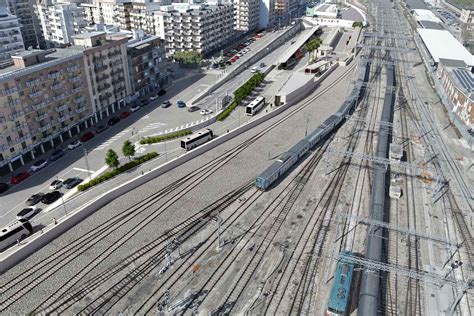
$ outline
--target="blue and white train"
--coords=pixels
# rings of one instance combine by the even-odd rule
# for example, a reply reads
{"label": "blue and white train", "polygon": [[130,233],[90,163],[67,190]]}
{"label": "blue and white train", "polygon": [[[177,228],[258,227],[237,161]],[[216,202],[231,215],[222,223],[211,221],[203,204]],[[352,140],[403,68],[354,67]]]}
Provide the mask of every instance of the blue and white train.
{"label": "blue and white train", "polygon": [[[256,178],[256,187],[261,190],[267,190],[276,181],[284,176],[284,174],[302,158],[309,150],[314,148],[327,136],[331,133],[344,121],[345,117],[353,112],[357,106],[358,102],[363,96],[365,90],[363,84],[355,85],[349,97],[346,99],[337,112],[332,115],[321,125],[286,152],[281,155],[278,159]],[[358,82],[361,83],[367,82],[370,71],[370,62],[365,62],[361,64],[361,70],[358,76]]]}
{"label": "blue and white train", "polygon": [[[341,255],[337,263],[332,287],[330,293],[326,312],[324,316],[349,315],[350,313],[350,299],[352,295],[352,282],[355,265]],[[354,255],[351,251],[344,251],[342,255],[350,256]]]}

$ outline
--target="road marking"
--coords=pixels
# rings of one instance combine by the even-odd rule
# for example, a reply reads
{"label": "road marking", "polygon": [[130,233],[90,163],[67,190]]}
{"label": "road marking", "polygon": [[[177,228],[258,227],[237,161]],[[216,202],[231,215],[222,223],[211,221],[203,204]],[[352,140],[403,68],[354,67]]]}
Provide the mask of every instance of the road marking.
{"label": "road marking", "polygon": [[142,133],[155,129],[165,126],[168,124],[160,122],[156,122],[154,123],[150,123],[138,132]]}
{"label": "road marking", "polygon": [[123,136],[130,131],[130,129],[126,129],[119,133],[114,136],[100,145],[93,150],[100,150],[104,149]]}
{"label": "road marking", "polygon": [[84,169],[75,167],[72,169],[79,171],[90,173],[94,173],[95,171]]}
{"label": "road marking", "polygon": [[148,114],[144,116],[139,120],[149,119],[149,115]]}

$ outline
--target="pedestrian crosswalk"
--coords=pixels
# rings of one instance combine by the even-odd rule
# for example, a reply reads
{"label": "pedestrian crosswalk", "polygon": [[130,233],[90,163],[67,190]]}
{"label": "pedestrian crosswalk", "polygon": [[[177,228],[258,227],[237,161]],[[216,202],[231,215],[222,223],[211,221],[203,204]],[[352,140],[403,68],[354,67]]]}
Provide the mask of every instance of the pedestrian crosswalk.
{"label": "pedestrian crosswalk", "polygon": [[156,123],[151,123],[147,125],[142,129],[138,132],[143,133],[144,133],[151,130],[157,129],[163,126],[165,126],[168,124],[160,122],[154,122]]}
{"label": "pedestrian crosswalk", "polygon": [[126,134],[130,132],[130,129],[127,129],[115,135],[94,149],[95,150],[100,150],[104,149]]}

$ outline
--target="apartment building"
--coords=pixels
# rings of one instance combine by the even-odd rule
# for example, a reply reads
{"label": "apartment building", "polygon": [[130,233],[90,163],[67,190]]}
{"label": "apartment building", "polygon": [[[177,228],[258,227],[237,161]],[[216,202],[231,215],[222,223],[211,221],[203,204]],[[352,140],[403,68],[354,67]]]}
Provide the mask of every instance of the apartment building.
{"label": "apartment building", "polygon": [[127,51],[126,46],[129,39],[123,35],[115,36],[106,35],[106,32],[90,32],[73,36],[74,44],[70,49],[78,50],[82,51],[84,62],[86,69],[86,79],[89,84],[89,93],[93,110],[98,121],[108,116],[125,104],[126,100],[132,93],[130,79],[128,75],[127,56]]}
{"label": "apartment building", "polygon": [[157,36],[144,35],[135,33],[135,38],[129,41],[127,45],[128,64],[129,76],[131,79],[131,88],[137,97],[144,96],[156,90],[160,90],[168,81],[166,56],[165,47],[165,42]]}
{"label": "apartment building", "polygon": [[11,14],[15,15],[19,19],[20,27],[25,49],[32,48],[36,49],[40,48],[42,49],[47,48],[43,37],[42,32],[41,26],[38,18],[34,11],[35,0],[8,0],[8,7]]}
{"label": "apartment building", "polygon": [[230,4],[224,4],[217,2],[214,4],[196,4],[174,3],[171,5],[161,6],[159,10],[152,12],[153,18],[152,22],[155,35],[159,36],[166,41],[166,47],[167,56],[170,56],[179,51],[190,51],[195,50],[199,52],[204,56],[216,51],[231,41],[234,37],[233,24],[233,6]]}
{"label": "apartment building", "polygon": [[468,46],[471,53],[474,53],[474,7],[470,9],[463,9],[460,18],[462,31],[461,36],[464,45]]}
{"label": "apartment building", "polygon": [[0,68],[5,67],[11,64],[11,56],[17,52],[23,51],[25,48],[24,46],[20,28],[21,26],[19,22],[17,17],[9,13],[6,7],[0,7]]}
{"label": "apartment building", "polygon": [[237,31],[248,32],[257,29],[259,25],[260,0],[236,0],[233,2],[234,8],[234,29]]}
{"label": "apartment building", "polygon": [[117,5],[122,1],[112,0],[94,0],[89,3],[81,3],[81,7],[84,7],[85,18],[87,22],[95,24],[100,24],[115,25],[117,22],[117,11],[116,13]]}
{"label": "apartment building", "polygon": [[48,47],[63,47],[72,42],[72,36],[80,33],[82,28],[86,27],[86,23],[84,19],[84,9],[76,4],[74,3],[58,3],[54,0],[44,0],[37,3],[37,10],[46,43]]}
{"label": "apartment building", "polygon": [[33,159],[38,155],[49,150],[78,133],[81,128],[88,124],[87,120],[92,113],[82,54],[77,51],[65,49],[58,49],[51,53],[41,50],[23,51],[12,56],[14,65],[0,71],[0,174],[4,174]]}
{"label": "apartment building", "polygon": [[469,127],[474,129],[474,75],[466,65],[464,62],[453,60],[440,59],[437,72],[446,94],[452,105],[452,112],[459,117],[460,120]]}

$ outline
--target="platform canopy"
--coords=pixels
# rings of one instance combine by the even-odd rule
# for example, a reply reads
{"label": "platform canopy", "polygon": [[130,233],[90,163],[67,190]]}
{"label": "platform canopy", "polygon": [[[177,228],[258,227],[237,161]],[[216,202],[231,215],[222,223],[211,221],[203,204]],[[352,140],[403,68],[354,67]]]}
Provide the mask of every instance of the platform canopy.
{"label": "platform canopy", "polygon": [[474,56],[449,32],[445,30],[438,30],[418,28],[417,30],[434,61],[438,63],[440,59],[447,59],[464,61],[470,67],[474,66]]}

